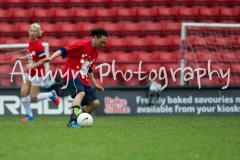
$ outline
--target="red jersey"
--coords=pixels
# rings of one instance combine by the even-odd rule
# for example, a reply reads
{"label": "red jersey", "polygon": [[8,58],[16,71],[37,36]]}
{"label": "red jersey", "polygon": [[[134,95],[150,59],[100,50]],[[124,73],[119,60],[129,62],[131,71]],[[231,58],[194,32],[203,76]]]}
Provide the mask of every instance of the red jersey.
{"label": "red jersey", "polygon": [[73,44],[60,49],[62,52],[62,57],[63,59],[67,57],[69,57],[68,58],[65,65],[63,75],[67,72],[69,73],[69,78],[66,76],[63,77],[63,82],[65,82],[67,81],[72,78],[79,78],[83,84],[88,86],[91,85],[88,79],[87,73],[92,71],[92,66],[95,60],[97,59],[98,55],[98,50],[93,47],[92,45],[92,41],[90,40],[80,40]]}
{"label": "red jersey", "polygon": [[[44,48],[40,40],[38,40],[34,42],[29,42],[29,44],[27,54],[28,60],[30,65],[31,65],[38,62],[40,60],[44,58],[46,58],[46,53],[44,52]],[[42,77],[45,75],[45,70],[44,65],[40,66],[39,68],[30,70],[28,73],[30,73],[31,76],[35,76]],[[42,76],[41,71],[41,69],[43,74]],[[37,75],[36,73],[37,71]]]}

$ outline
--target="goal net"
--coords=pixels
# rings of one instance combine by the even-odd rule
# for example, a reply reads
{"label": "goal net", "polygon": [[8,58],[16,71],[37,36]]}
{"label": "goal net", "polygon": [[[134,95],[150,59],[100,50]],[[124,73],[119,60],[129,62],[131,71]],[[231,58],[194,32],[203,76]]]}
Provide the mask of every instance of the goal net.
{"label": "goal net", "polygon": [[[22,75],[18,74],[20,75],[14,74],[12,77],[13,82],[12,80],[11,82],[11,75],[12,71],[15,73],[19,72],[20,74],[21,70],[21,65],[24,72],[25,74],[26,70],[26,64],[28,64],[28,61],[23,61],[20,63],[16,63],[16,57],[22,57],[26,55],[27,47],[28,49],[28,44],[0,44],[0,78],[1,78],[0,82],[0,86],[3,87],[17,86],[21,86],[22,80]],[[43,43],[43,44],[47,57],[49,57],[49,44],[47,43]],[[49,68],[49,63],[46,63],[45,65],[46,73],[47,73],[50,67]],[[49,77],[47,77],[46,80],[49,80]],[[15,65],[15,69],[14,67]]]}
{"label": "goal net", "polygon": [[239,38],[240,30],[240,24],[198,23],[183,23],[181,31],[181,49],[180,53],[181,66],[182,70],[180,76],[181,85],[202,86],[221,86],[225,88],[232,85],[240,85],[240,36]]}

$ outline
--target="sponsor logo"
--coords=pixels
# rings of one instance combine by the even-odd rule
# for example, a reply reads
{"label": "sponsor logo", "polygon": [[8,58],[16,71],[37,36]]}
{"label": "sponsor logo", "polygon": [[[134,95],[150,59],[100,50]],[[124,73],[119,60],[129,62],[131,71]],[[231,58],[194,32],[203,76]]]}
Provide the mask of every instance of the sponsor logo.
{"label": "sponsor logo", "polygon": [[109,97],[105,97],[104,100],[104,106],[105,104],[104,112],[107,114],[129,114],[131,113],[131,109],[128,105],[127,107],[128,102],[127,99],[121,99],[118,97],[113,98]]}

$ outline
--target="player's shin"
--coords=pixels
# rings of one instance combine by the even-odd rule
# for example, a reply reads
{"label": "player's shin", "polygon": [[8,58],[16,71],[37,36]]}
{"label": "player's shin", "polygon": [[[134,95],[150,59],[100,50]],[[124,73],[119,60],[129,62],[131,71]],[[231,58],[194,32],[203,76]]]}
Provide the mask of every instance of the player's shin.
{"label": "player's shin", "polygon": [[75,106],[70,107],[72,108],[72,114],[71,114],[69,122],[76,121],[77,121],[77,117],[79,114],[80,110],[80,106],[75,105]]}

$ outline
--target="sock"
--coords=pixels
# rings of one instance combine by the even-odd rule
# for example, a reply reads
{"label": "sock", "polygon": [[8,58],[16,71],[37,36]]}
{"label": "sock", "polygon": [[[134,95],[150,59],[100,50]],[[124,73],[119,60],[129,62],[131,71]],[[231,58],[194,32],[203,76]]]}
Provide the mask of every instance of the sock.
{"label": "sock", "polygon": [[27,97],[23,97],[22,96],[21,101],[25,109],[27,115],[31,116],[32,118],[33,114],[32,111],[30,107],[30,99],[28,95]]}
{"label": "sock", "polygon": [[45,99],[51,98],[52,97],[52,93],[51,92],[48,92],[44,93],[39,93],[37,96],[37,101],[41,101]]}
{"label": "sock", "polygon": [[77,121],[77,118],[79,114],[80,108],[80,106],[76,106],[78,105],[70,107],[73,108],[73,114],[71,114],[69,122],[76,121]]}

